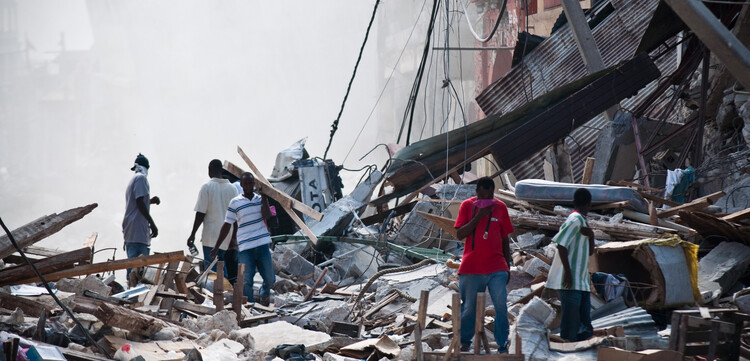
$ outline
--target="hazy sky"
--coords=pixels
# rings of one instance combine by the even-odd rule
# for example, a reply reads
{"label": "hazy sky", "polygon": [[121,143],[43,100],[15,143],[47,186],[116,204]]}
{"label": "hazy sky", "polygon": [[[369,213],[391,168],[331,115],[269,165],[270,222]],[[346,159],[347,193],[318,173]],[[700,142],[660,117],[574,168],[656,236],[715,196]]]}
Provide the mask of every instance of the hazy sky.
{"label": "hazy sky", "polygon": [[[38,245],[66,250],[74,249],[93,231],[99,232],[98,248],[116,247],[118,259],[123,257],[121,223],[125,205],[125,190],[134,158],[140,151],[150,159],[151,194],[160,196],[162,204],[151,209],[161,235],[152,241],[152,252],[183,249],[194,217],[193,207],[200,186],[207,181],[207,163],[214,157],[244,166],[235,149],[239,144],[266,175],[270,174],[277,152],[306,136],[309,154],[322,157],[329,137],[331,123],[337,116],[375,1],[328,0],[308,1],[147,1],[18,0],[18,36],[22,46],[26,37],[36,50],[30,51],[31,67],[20,67],[21,87],[35,100],[28,105],[13,107],[9,117],[0,120],[5,146],[0,158],[0,216],[12,230],[40,216],[95,202],[100,205],[92,214]],[[340,164],[371,110],[422,8],[423,12],[393,81],[403,87],[388,104],[393,109],[379,109],[380,119],[371,119],[344,166],[351,169],[374,163],[380,167],[387,158],[382,149],[361,162],[356,161],[384,139],[393,142],[401,120],[389,115],[403,113],[403,107],[422,48],[429,8],[420,0],[382,2],[336,136],[328,156]],[[343,172],[345,194],[351,191],[362,173]],[[67,58],[55,61],[60,51],[63,32]],[[113,254],[106,250],[97,260]],[[474,97],[471,88],[465,97]]]}

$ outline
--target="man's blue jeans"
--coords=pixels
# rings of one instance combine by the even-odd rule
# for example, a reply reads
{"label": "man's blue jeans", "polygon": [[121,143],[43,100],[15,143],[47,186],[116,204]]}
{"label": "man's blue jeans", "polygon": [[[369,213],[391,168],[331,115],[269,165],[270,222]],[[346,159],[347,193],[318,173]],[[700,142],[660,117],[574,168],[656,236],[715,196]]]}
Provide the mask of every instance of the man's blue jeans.
{"label": "man's blue jeans", "polygon": [[[150,251],[150,246],[146,244],[142,243],[135,243],[127,242],[125,244],[126,254],[128,258],[133,258],[137,257],[141,255],[149,255]],[[126,270],[126,279],[129,279],[129,275],[131,271],[131,267]]]}
{"label": "man's blue jeans", "polygon": [[253,279],[257,269],[263,279],[262,287],[259,292],[259,297],[262,299],[270,297],[270,290],[275,283],[275,274],[269,245],[264,245],[239,252],[238,261],[245,265],[243,294],[247,297],[249,302],[254,302],[253,293]]}
{"label": "man's blue jeans", "polygon": [[[237,250],[230,249],[226,250],[219,250],[217,256],[219,261],[224,261],[224,274],[231,284],[235,283],[237,275],[237,266],[238,262],[237,257]],[[210,265],[213,260],[209,257],[213,247],[202,246],[204,254],[204,261],[203,265],[204,271]],[[211,270],[216,272],[216,265],[214,265]]]}
{"label": "man's blue jeans", "polygon": [[590,312],[591,307],[590,292],[575,290],[558,290],[562,308],[561,331],[560,336],[564,339],[573,342],[585,340],[589,338],[593,335]]}
{"label": "man's blue jeans", "polygon": [[459,288],[462,301],[461,308],[461,328],[460,333],[462,346],[471,344],[474,334],[476,315],[476,302],[478,293],[483,293],[487,288],[495,308],[494,336],[500,350],[504,350],[508,338],[509,330],[509,323],[507,315],[507,291],[506,287],[508,279],[508,271],[499,271],[489,274],[459,274]]}

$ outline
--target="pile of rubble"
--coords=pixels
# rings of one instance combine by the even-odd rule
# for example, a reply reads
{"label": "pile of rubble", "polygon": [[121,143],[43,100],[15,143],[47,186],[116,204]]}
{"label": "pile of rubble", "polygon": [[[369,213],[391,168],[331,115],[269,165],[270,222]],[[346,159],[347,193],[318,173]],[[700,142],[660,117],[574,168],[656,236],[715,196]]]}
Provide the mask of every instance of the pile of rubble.
{"label": "pile of rubble", "polygon": [[[344,196],[336,164],[307,155],[303,139],[280,153],[270,177],[266,179],[239,147],[238,154],[256,177],[258,190],[269,197],[278,214],[269,222],[276,279],[270,305],[264,306],[242,296],[242,276],[233,285],[224,277],[221,264],[216,273],[200,271],[201,261],[180,251],[94,263],[95,233],[77,250],[48,250],[33,245],[94,210],[94,204],[43,217],[11,232],[18,248],[5,236],[0,238],[0,338],[4,359],[61,360],[356,360],[492,359],[497,360],[680,360],[685,356],[725,356],[733,359],[750,355],[746,322],[750,322],[750,209],[748,205],[748,116],[747,71],[738,73],[738,63],[725,63],[730,52],[704,33],[725,29],[747,43],[748,3],[708,2],[716,26],[696,26],[679,21],[689,2],[644,0],[595,2],[588,26],[563,26],[477,97],[477,104],[488,117],[447,133],[416,142],[406,147],[388,145],[389,159],[382,172],[370,166],[355,189]],[[464,247],[453,226],[461,202],[474,196],[476,176],[467,172],[472,162],[490,157],[495,160],[495,197],[506,203],[516,232],[511,235],[513,264],[508,285],[508,317],[511,322],[510,355],[493,355],[494,308],[480,293],[473,353],[460,352],[457,267]],[[561,306],[556,292],[544,288],[556,247],[549,242],[571,211],[572,192],[581,186],[590,190],[595,204],[586,220],[595,233],[596,249],[590,263],[592,281],[591,310],[595,335],[586,341],[566,342],[558,336]],[[608,66],[590,74],[575,45],[581,28],[590,28],[604,50],[599,60]],[[115,280],[114,271],[135,268],[140,284],[127,290]],[[574,139],[581,156],[573,163],[566,139]],[[245,171],[227,160],[223,168],[237,178]],[[706,48],[715,51],[718,58],[707,56]]]}
{"label": "pile of rubble", "polygon": [[[41,218],[12,232],[19,243],[35,259],[34,263],[84,329],[79,328],[43,288],[32,285],[39,280],[14,252],[6,237],[0,239],[5,264],[0,273],[0,326],[6,347],[13,347],[13,338],[20,337],[22,352],[57,352],[71,360],[102,360],[117,353],[116,359],[129,360],[139,356],[146,360],[244,360],[317,358],[327,360],[444,358],[456,334],[453,323],[458,287],[455,265],[459,261],[462,247],[452,227],[460,201],[473,196],[474,185],[437,185],[433,196],[417,199],[409,211],[386,211],[361,218],[357,209],[366,204],[380,175],[375,172],[351,193],[325,209],[322,223],[307,222],[317,235],[317,244],[302,234],[274,236],[273,258],[277,277],[270,307],[243,298],[240,286],[229,284],[220,271],[199,274],[198,261],[180,251],[100,263],[91,262],[97,234],[90,236],[81,250],[61,253],[32,246],[36,242],[91,211],[96,204]],[[556,359],[602,359],[602,349],[616,359],[624,352],[663,350],[662,358],[685,347],[685,338],[675,337],[675,328],[687,333],[681,323],[691,317],[709,315],[728,320],[750,307],[750,292],[744,291],[745,271],[750,263],[750,246],[737,242],[701,243],[701,248],[686,240],[709,239],[717,233],[688,227],[690,215],[708,208],[723,196],[722,192],[668,209],[643,210],[644,199],[659,199],[644,186],[628,187],[519,181],[495,192],[507,205],[517,232],[511,235],[514,266],[508,286],[508,316],[511,321],[511,355],[524,355],[527,360]],[[568,201],[540,201],[534,195],[545,189],[560,192],[579,187],[589,187],[596,198],[588,223],[595,230],[597,249],[592,261],[592,314],[596,337],[571,344],[554,335],[560,323],[560,303],[555,292],[543,287],[556,248],[549,241],[570,211]],[[140,267],[141,285],[125,290],[107,272],[130,267]],[[732,219],[737,215],[704,215],[703,222],[720,220],[741,230],[746,226]],[[484,327],[491,331],[494,310],[487,296]],[[695,304],[714,309],[671,312]],[[489,347],[496,347],[491,332],[482,332]],[[339,236],[325,230],[334,228],[345,229]],[[500,177],[511,181],[511,173]]]}

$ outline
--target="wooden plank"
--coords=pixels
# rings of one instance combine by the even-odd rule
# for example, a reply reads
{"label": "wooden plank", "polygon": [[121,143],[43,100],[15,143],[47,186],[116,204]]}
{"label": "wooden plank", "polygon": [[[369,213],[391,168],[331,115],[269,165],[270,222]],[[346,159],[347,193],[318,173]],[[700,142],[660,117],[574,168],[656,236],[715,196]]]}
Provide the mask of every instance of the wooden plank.
{"label": "wooden plank", "polygon": [[738,222],[745,219],[749,219],[750,217],[750,208],[745,209],[728,215],[720,218],[723,220],[733,222]]}
{"label": "wooden plank", "polygon": [[312,287],[305,297],[304,296],[303,302],[307,302],[311,299],[320,283],[325,276],[328,270],[328,268],[324,268],[314,283]]}
{"label": "wooden plank", "polygon": [[180,261],[173,261],[168,264],[163,282],[162,283],[165,289],[170,289],[175,280],[177,272],[177,268],[180,266]]}
{"label": "wooden plank", "polygon": [[189,295],[188,287],[186,281],[187,274],[193,266],[192,261],[193,263],[193,256],[187,255],[184,260],[181,267],[179,272],[175,278],[175,289],[180,293],[184,294]]}
{"label": "wooden plank", "polygon": [[440,216],[433,214],[421,211],[417,211],[418,215],[419,214],[445,231],[454,238],[458,240],[457,231],[454,227],[455,220],[445,217]]}
{"label": "wooden plank", "polygon": [[392,302],[396,300],[399,296],[398,292],[394,292],[383,300],[375,305],[362,316],[364,319],[368,319],[374,314],[387,305]]}
{"label": "wooden plank", "polygon": [[620,180],[621,181],[609,181],[608,180],[607,185],[618,186],[623,186],[637,188],[642,190],[645,191],[657,193],[661,193],[665,190],[650,187],[636,183],[633,182]]}
{"label": "wooden plank", "polygon": [[595,163],[595,158],[591,157],[587,157],[585,161],[584,168],[581,181],[581,184],[590,184],[594,167]]}
{"label": "wooden plank", "polygon": [[721,191],[702,197],[696,199],[691,202],[680,205],[658,213],[656,217],[663,218],[678,214],[680,210],[681,211],[701,209],[713,204],[718,199],[725,195],[725,192]]}
{"label": "wooden plank", "polygon": [[461,346],[460,339],[461,310],[460,305],[460,296],[457,292],[452,295],[451,313],[452,329],[453,333],[452,340],[442,360],[445,361],[449,360],[451,356],[455,356],[459,355]]}
{"label": "wooden plank", "polygon": [[[93,249],[89,247],[85,247],[80,249],[55,255],[38,261],[34,264],[41,274],[56,272],[70,267],[77,263],[88,262],[91,258]],[[0,286],[15,284],[14,281],[20,279],[27,279],[32,278],[36,279],[36,274],[29,264],[24,264],[13,267],[6,268],[0,271]]]}
{"label": "wooden plank", "polygon": [[175,300],[172,307],[180,309],[193,312],[197,314],[206,315],[211,315],[217,312],[215,307],[206,306],[189,302],[179,300]]}
{"label": "wooden plank", "polygon": [[429,295],[429,290],[422,290],[420,293],[420,302],[418,307],[417,320],[414,331],[415,339],[415,345],[416,361],[424,361],[424,358],[422,346],[422,332],[425,328],[426,324],[427,311]]}
{"label": "wooden plank", "polygon": [[591,210],[598,210],[609,209],[622,208],[626,207],[629,203],[628,201],[619,201],[621,202],[616,202],[605,204],[598,205],[594,206],[591,207]]}
{"label": "wooden plank", "polygon": [[504,190],[499,190],[493,195],[497,198],[506,203],[514,204],[529,210],[534,210],[545,213],[549,214],[553,214],[553,210],[547,207],[530,203],[526,201],[518,199],[513,192]]}
{"label": "wooden plank", "polygon": [[388,216],[392,210],[395,211],[394,217],[399,216],[405,214],[409,212],[413,209],[417,202],[411,202],[399,206],[387,211],[381,212],[368,217],[362,218],[362,223],[367,226],[383,222]]}
{"label": "wooden plank", "polygon": [[[75,222],[91,212],[95,208],[98,206],[95,202],[86,206],[71,209],[58,214],[54,213],[40,218],[12,231],[10,231],[19,247],[23,249],[57,232],[69,224]],[[0,236],[0,260],[16,252],[15,248],[11,243],[7,235]]]}
{"label": "wooden plank", "polygon": [[260,181],[260,191],[272,198],[284,206],[294,209],[303,213],[320,222],[324,215],[307,205],[286,194],[275,189],[272,184],[268,181],[240,147],[238,145],[237,150],[239,154]]}
{"label": "wooden plank", "polygon": [[680,206],[681,204],[676,202],[659,197],[643,191],[638,191],[639,194],[645,199],[658,203],[672,207]]}
{"label": "wooden plank", "polygon": [[216,268],[216,272],[217,276],[213,284],[213,303],[218,313],[224,309],[224,261],[218,261]]}
{"label": "wooden plank", "polygon": [[[183,251],[174,251],[176,252],[162,253],[146,256],[141,256],[133,258],[76,266],[70,269],[54,272],[43,275],[47,281],[55,281],[59,279],[117,270],[129,268],[135,268],[140,267],[178,260],[183,260],[184,256]],[[32,278],[20,279],[12,282],[13,285],[35,282],[37,277]]]}
{"label": "wooden plank", "polygon": [[729,71],[746,89],[750,89],[750,52],[743,43],[739,41],[701,1],[695,0],[666,0],[666,2],[683,21],[713,53],[726,67]]}
{"label": "wooden plank", "polygon": [[254,324],[257,323],[266,322],[271,319],[278,317],[278,315],[274,313],[269,313],[267,314],[263,314],[245,318],[239,325],[242,328],[250,327]]}
{"label": "wooden plank", "polygon": [[102,295],[93,291],[89,290],[83,290],[83,296],[93,299],[110,303],[118,305],[133,304],[136,302],[126,299],[120,298]]}
{"label": "wooden plank", "polygon": [[101,303],[94,315],[106,325],[124,329],[140,335],[151,336],[158,331],[168,327],[175,327],[180,331],[180,335],[193,340],[198,338],[197,334],[183,327],[176,324],[167,322],[161,319],[147,315],[122,307],[113,306],[106,303]]}
{"label": "wooden plank", "polygon": [[44,312],[49,315],[55,308],[51,306],[28,298],[17,296],[2,292],[0,292],[0,307],[11,310],[14,310],[19,307],[24,313],[24,314],[36,317]]}
{"label": "wooden plank", "polygon": [[477,294],[476,299],[475,329],[474,344],[474,354],[476,355],[480,354],[480,350],[483,344],[486,355],[491,353],[487,338],[484,332],[485,328],[484,326],[485,306],[485,292],[481,292]]}
{"label": "wooden plank", "polygon": [[237,321],[239,325],[244,317],[242,310],[243,306],[244,276],[245,272],[245,264],[241,262],[238,266],[238,270],[236,279],[235,284],[233,290],[232,307],[237,316]]}
{"label": "wooden plank", "polygon": [[[279,202],[283,208],[292,220],[300,229],[305,235],[309,237],[313,244],[317,244],[318,239],[307,226],[304,222],[295,212],[289,205],[285,203]],[[240,168],[227,161],[225,161],[224,165],[225,169],[236,176],[240,177],[243,172]],[[233,173],[237,172],[238,174]]]}
{"label": "wooden plank", "polygon": [[95,245],[96,242],[98,238],[98,234],[97,232],[93,232],[90,236],[85,239],[83,246],[85,247],[89,247],[93,249],[94,249]]}

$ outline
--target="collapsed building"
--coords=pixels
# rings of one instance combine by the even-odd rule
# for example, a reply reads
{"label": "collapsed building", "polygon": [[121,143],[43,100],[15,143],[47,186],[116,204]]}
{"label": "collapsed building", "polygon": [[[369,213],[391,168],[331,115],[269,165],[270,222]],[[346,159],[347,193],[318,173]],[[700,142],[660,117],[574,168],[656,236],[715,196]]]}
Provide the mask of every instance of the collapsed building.
{"label": "collapsed building", "polygon": [[[367,169],[358,185],[345,195],[335,161],[309,157],[302,140],[280,152],[268,179],[238,147],[243,164],[224,161],[225,171],[238,178],[246,166],[261,183],[261,191],[271,198],[277,214],[270,223],[276,277],[271,305],[265,306],[242,297],[241,278],[234,285],[224,278],[222,266],[216,273],[200,271],[197,259],[180,251],[95,263],[96,233],[77,250],[48,250],[33,245],[96,209],[96,203],[40,218],[0,238],[0,332],[5,360],[22,355],[33,360],[259,360],[263,359],[392,360],[459,359],[548,360],[682,359],[686,357],[737,359],[750,356],[746,323],[750,321],[750,223],[748,160],[750,140],[749,4],[738,2],[613,0],[596,2],[582,21],[567,0],[562,23],[547,39],[518,35],[524,50],[516,52],[511,71],[485,88],[476,100],[486,118],[450,132],[403,146],[389,145],[390,160],[380,169]],[[508,317],[511,321],[510,354],[490,354],[494,309],[480,297],[474,349],[468,353],[458,350],[458,280],[455,268],[464,246],[453,227],[460,203],[474,195],[477,176],[469,172],[470,163],[488,156],[494,163],[495,197],[506,203],[515,231],[511,236],[513,265],[508,289]],[[585,341],[567,342],[559,337],[561,300],[544,286],[556,251],[550,240],[570,212],[573,189],[589,188],[594,200],[588,223],[595,233],[596,247],[590,266],[593,283],[591,307],[595,336]],[[140,285],[126,289],[116,282],[113,271],[139,267]]]}

